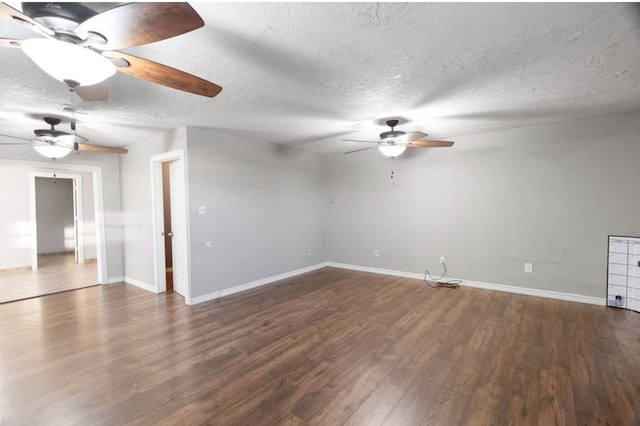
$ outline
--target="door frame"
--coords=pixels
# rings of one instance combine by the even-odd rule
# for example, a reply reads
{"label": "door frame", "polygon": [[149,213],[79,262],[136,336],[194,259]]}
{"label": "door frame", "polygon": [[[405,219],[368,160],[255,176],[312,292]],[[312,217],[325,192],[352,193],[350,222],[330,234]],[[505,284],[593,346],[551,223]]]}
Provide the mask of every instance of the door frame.
{"label": "door frame", "polygon": [[[184,186],[183,190],[186,215],[184,226],[187,231],[186,242],[183,255],[186,260],[185,276],[186,286],[185,303],[190,305],[191,293],[191,283],[189,247],[190,243],[189,223],[188,214],[187,168],[184,151],[182,149],[152,156],[150,160],[151,170],[152,221],[154,262],[154,285],[156,294],[166,292],[165,258],[164,235],[164,217],[162,167],[162,163],[173,161],[183,161],[183,178]],[[170,199],[171,203],[181,201]]]}
{"label": "door frame", "polygon": [[[95,166],[80,165],[63,163],[58,163],[53,166],[47,163],[40,161],[28,161],[4,159],[0,159],[0,164],[15,167],[26,168],[29,172],[36,171],[44,171],[52,173],[55,171],[63,171],[85,173],[91,173],[93,182],[94,215],[96,234],[96,251],[98,275],[98,284],[108,284],[106,239],[105,228],[104,197],[102,173],[101,167]],[[30,217],[30,237],[34,238],[33,228],[35,221]],[[35,200],[35,193],[30,195],[30,199]]]}
{"label": "door frame", "polygon": [[80,264],[84,263],[84,243],[83,210],[82,187],[82,175],[78,174],[47,172],[36,172],[29,172],[30,185],[30,206],[31,246],[31,266],[33,270],[38,270],[37,221],[36,186],[36,178],[61,179],[71,179],[73,184],[73,190],[75,246],[74,250],[75,254],[76,262]]}

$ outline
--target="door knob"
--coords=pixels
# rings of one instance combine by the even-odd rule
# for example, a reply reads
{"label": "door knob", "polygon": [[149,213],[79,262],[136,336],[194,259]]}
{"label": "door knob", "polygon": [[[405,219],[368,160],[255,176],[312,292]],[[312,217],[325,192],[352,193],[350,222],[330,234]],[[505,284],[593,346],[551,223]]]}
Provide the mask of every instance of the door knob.
{"label": "door knob", "polygon": [[173,232],[169,232],[167,235],[170,237],[173,237],[174,235],[174,233]]}

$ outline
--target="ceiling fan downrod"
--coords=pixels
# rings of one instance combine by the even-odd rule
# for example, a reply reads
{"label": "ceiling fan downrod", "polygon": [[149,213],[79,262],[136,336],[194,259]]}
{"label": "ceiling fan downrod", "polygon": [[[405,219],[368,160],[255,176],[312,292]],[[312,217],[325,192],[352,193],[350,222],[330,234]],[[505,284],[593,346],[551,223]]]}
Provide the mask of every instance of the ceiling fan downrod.
{"label": "ceiling fan downrod", "polygon": [[398,125],[399,121],[397,120],[387,120],[386,123],[391,129],[390,131],[387,131],[380,134],[380,138],[385,142],[392,143],[396,142],[393,139],[401,136],[406,133],[402,131],[395,131],[394,128]]}

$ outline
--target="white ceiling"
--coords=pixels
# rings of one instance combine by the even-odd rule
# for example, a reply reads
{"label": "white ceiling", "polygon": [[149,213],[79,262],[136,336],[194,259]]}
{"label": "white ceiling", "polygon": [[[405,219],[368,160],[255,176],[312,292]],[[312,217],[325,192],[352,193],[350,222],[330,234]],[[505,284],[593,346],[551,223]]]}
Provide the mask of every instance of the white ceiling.
{"label": "white ceiling", "polygon": [[[354,147],[341,138],[376,140],[386,118],[401,117],[401,131],[421,130],[438,139],[454,140],[461,135],[546,122],[640,110],[640,7],[632,4],[600,3],[246,3],[191,3],[206,23],[203,28],[175,38],[123,51],[175,67],[219,84],[225,89],[213,99],[176,91],[119,73],[106,82],[111,95],[107,101],[87,103],[69,92],[65,86],[45,74],[18,49],[3,48],[0,70],[0,133],[30,138],[33,129],[47,127],[38,119],[45,115],[71,116],[61,111],[65,103],[82,107],[78,120],[78,133],[98,144],[121,146],[144,140],[156,132],[187,125],[206,127],[259,140],[323,152],[341,152]],[[0,22],[0,37],[27,38],[35,34],[4,18]],[[21,148],[0,147],[0,156],[11,157]]]}

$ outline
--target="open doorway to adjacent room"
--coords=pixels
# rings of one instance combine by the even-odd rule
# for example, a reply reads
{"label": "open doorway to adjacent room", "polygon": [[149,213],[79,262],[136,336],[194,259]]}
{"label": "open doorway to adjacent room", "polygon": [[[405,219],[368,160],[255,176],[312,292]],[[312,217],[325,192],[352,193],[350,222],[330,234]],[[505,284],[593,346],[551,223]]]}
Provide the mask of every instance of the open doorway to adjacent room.
{"label": "open doorway to adjacent room", "polygon": [[30,211],[32,234],[30,243],[31,253],[31,265],[2,271],[0,279],[0,303],[12,301],[80,288],[98,284],[97,251],[95,233],[95,215],[93,185],[91,173],[80,174],[34,172],[30,174]]}
{"label": "open doorway to adjacent room", "polygon": [[171,196],[170,173],[170,165],[173,161],[167,161],[162,163],[163,206],[164,220],[164,232],[165,262],[166,292],[171,294],[173,291],[173,269],[172,238],[173,234],[171,224]]}
{"label": "open doorway to adjacent room", "polygon": [[190,300],[188,259],[186,182],[183,150],[179,150],[151,157],[152,183],[152,204],[153,212],[155,289],[156,293],[169,292],[174,292],[184,297],[186,301]]}

